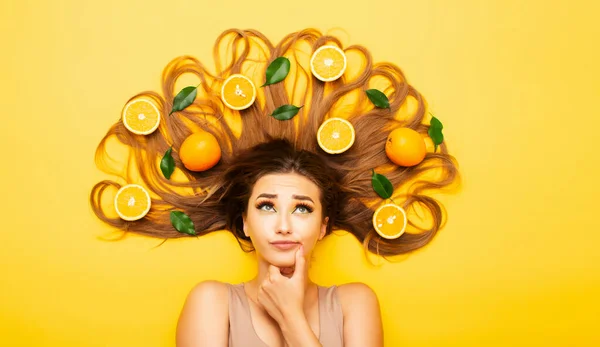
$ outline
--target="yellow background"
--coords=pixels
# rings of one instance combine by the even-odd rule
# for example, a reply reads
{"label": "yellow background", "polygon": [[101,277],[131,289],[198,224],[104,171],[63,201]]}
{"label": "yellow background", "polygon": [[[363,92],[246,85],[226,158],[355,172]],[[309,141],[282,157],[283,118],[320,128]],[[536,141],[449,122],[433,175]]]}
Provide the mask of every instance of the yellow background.
{"label": "yellow background", "polygon": [[393,61],[403,69],[411,83],[424,94],[436,116],[442,120],[449,149],[459,161],[465,184],[460,194],[440,196],[451,216],[445,229],[430,246],[396,263],[374,267],[367,264],[358,244],[351,236],[331,236],[319,246],[311,273],[315,281],[325,285],[363,280],[374,288],[382,304],[386,346],[444,346],[567,345],[590,346],[599,344],[600,233],[598,229],[599,157],[596,148],[599,126],[598,1],[506,1],[401,1],[355,2],[314,0],[290,1],[1,1],[0,6],[1,55],[0,62],[2,135],[0,276],[0,345],[12,346],[173,346],[177,316],[188,290],[200,280],[213,279],[236,282],[253,275],[253,257],[242,252],[230,235],[224,231],[204,238],[169,242],[154,250],[159,241],[133,236],[119,242],[99,241],[111,231],[95,219],[87,202],[92,185],[107,177],[94,166],[93,152],[129,97],[143,90],[158,90],[162,68],[175,56],[190,53],[212,67],[212,46],[219,33],[231,27],[259,29],[275,42],[286,34],[309,26],[325,31],[342,26],[344,44],[363,44],[371,50],[376,61]]}

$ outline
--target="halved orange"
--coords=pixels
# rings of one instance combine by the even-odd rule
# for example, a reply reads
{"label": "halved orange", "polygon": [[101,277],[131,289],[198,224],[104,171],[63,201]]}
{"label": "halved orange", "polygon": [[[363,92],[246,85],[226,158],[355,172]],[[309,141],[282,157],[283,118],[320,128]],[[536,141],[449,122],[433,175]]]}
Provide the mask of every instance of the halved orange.
{"label": "halved orange", "polygon": [[246,76],[239,74],[235,74],[226,79],[222,87],[221,94],[222,100],[226,106],[234,110],[242,110],[251,106],[255,101],[257,93],[253,82]]}
{"label": "halved orange", "polygon": [[151,201],[150,196],[147,190],[141,186],[136,184],[129,184],[120,188],[117,193],[114,200],[114,205],[117,213],[121,219],[128,221],[133,221],[141,219],[149,212],[151,205]]}
{"label": "halved orange", "polygon": [[354,128],[350,122],[342,118],[334,118],[336,117],[328,119],[322,123],[317,132],[317,140],[320,147],[326,152],[332,154],[338,154],[346,151],[352,146],[355,140],[355,132]]}
{"label": "halved orange", "polygon": [[336,46],[330,45],[326,45],[318,48],[313,54],[310,61],[311,73],[318,79],[325,82],[333,81],[342,76],[346,69],[347,63],[346,55],[341,49]]}
{"label": "halved orange", "polygon": [[122,112],[122,120],[125,127],[132,133],[140,135],[146,135],[150,134],[156,130],[160,123],[160,113],[157,106],[150,100],[142,98],[139,98],[132,100],[125,105]]}
{"label": "halved orange", "polygon": [[385,204],[377,209],[374,214],[372,221],[374,228],[381,237],[388,239],[394,239],[400,237],[405,231],[407,223],[407,218],[406,213],[402,207],[394,204]]}

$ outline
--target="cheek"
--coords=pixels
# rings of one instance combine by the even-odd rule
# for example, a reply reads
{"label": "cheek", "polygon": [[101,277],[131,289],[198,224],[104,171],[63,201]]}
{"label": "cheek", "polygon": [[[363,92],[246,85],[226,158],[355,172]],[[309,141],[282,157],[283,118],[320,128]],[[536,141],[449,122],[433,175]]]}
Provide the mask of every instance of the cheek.
{"label": "cheek", "polygon": [[300,230],[302,233],[302,238],[306,245],[312,248],[318,241],[320,234],[321,228],[321,224],[317,218],[308,220],[304,220],[299,223],[299,228],[296,230]]}
{"label": "cheek", "polygon": [[258,213],[249,213],[246,222],[246,232],[253,240],[253,242],[257,242],[262,239],[267,235],[269,230],[273,229],[275,226],[276,220],[273,215],[262,215]]}

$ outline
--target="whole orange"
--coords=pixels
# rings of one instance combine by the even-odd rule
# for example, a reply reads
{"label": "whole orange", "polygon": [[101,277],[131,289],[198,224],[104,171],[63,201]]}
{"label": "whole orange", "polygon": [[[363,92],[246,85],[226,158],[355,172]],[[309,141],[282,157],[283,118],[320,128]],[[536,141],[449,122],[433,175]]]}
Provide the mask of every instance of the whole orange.
{"label": "whole orange", "polygon": [[407,167],[414,166],[422,162],[426,155],[426,146],[423,137],[416,131],[410,128],[403,127],[393,130],[388,136],[386,143],[386,154],[391,161],[397,165]]}
{"label": "whole orange", "polygon": [[221,157],[221,150],[217,140],[211,133],[205,131],[201,131],[192,134],[187,137],[182,144],[179,150],[179,156],[182,162],[187,169],[193,171],[205,171],[211,168],[217,164]]}

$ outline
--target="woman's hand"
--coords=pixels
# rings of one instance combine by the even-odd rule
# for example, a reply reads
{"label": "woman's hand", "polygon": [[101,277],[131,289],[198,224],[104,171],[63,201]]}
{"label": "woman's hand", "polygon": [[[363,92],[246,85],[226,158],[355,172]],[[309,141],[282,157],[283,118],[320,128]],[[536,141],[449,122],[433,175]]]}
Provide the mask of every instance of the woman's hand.
{"label": "woman's hand", "polygon": [[305,318],[304,311],[304,300],[306,287],[305,260],[303,252],[302,244],[295,253],[295,267],[293,275],[289,278],[282,275],[279,268],[272,265],[269,266],[268,276],[259,287],[258,292],[258,301],[264,307],[268,314],[282,326],[287,321]]}
{"label": "woman's hand", "polygon": [[289,278],[282,275],[281,270],[277,267],[270,265],[267,279],[259,286],[258,295],[258,301],[264,307],[267,312],[280,326],[286,345],[292,347],[322,347],[307,321],[304,311],[304,303],[307,279],[306,276],[306,268],[303,248],[301,245],[295,255],[296,261],[293,275]]}

